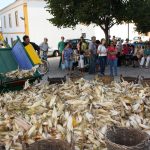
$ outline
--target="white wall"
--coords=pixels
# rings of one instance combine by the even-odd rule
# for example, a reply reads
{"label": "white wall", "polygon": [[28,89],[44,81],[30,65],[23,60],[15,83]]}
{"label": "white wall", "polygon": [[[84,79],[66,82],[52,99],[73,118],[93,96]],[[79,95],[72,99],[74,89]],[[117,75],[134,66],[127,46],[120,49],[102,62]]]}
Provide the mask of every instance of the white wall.
{"label": "white wall", "polygon": [[[24,21],[23,19],[22,21],[20,17],[24,17],[23,10],[23,5],[18,5],[20,6],[10,8],[10,10],[2,12],[0,17],[1,17],[2,32],[4,36],[5,40],[7,36],[8,42],[11,46],[11,39],[12,37],[14,41],[15,40],[17,35],[13,33],[24,32],[25,32],[24,25]],[[16,26],[15,15],[15,11],[18,11],[18,20],[19,24],[20,25]],[[9,14],[11,14],[12,26],[11,28],[9,25]],[[6,27],[5,29],[4,22],[4,15],[6,19]],[[18,34],[18,37],[19,35],[22,39],[23,34]]]}
{"label": "white wall", "polygon": [[40,1],[28,1],[28,5],[29,23],[29,32],[31,41],[34,41],[38,43],[39,44],[42,42],[44,37],[47,37],[49,40],[49,45],[53,47],[57,47],[57,43],[59,42],[61,36],[63,35],[66,38],[64,39],[76,38],[80,38],[81,34],[82,33],[86,33],[86,38],[91,38],[94,34],[95,36],[95,31],[92,25],[89,27],[84,26],[82,25],[78,25],[75,30],[74,30],[70,28],[65,28],[59,29],[51,24],[47,19],[48,19],[51,17],[53,17],[44,9],[45,5],[45,3],[46,2],[38,0]]}

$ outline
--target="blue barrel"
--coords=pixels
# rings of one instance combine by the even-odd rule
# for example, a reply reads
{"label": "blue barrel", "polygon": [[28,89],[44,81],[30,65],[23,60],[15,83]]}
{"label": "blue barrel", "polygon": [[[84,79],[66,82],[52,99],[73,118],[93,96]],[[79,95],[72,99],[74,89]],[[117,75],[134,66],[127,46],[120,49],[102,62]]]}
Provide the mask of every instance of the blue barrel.
{"label": "blue barrel", "polygon": [[12,49],[12,53],[16,60],[18,64],[20,69],[27,70],[28,70],[32,69],[33,65],[26,52],[24,47],[20,41],[18,40],[15,44]]}

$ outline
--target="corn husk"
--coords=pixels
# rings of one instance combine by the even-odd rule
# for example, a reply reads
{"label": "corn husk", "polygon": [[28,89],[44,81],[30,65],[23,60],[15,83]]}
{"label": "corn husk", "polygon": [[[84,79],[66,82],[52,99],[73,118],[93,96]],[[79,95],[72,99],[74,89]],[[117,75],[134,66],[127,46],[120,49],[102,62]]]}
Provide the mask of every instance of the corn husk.
{"label": "corn husk", "polygon": [[24,78],[31,77],[35,74],[37,66],[34,67],[30,70],[18,70],[20,69],[13,71],[9,72],[5,74],[6,77],[12,79],[20,79]]}
{"label": "corn husk", "polygon": [[82,79],[75,82],[69,82],[59,85],[39,84],[28,89],[17,92],[12,92],[6,93],[0,96],[0,137],[1,141],[5,143],[7,149],[16,147],[21,150],[21,142],[31,144],[40,139],[56,139],[67,140],[70,144],[74,144],[76,150],[104,150],[106,149],[104,137],[108,125],[115,125],[123,127],[133,127],[144,131],[150,134],[150,87],[144,87],[141,85],[125,82],[120,83],[114,82],[106,85],[98,80],[89,81]]}

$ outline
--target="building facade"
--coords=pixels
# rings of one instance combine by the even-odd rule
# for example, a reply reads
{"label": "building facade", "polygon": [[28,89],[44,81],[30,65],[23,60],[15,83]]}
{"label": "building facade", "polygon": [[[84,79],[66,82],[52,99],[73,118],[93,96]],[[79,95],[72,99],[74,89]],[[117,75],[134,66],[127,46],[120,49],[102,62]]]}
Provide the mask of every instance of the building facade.
{"label": "building facade", "polygon": [[25,24],[24,20],[21,20],[21,17],[23,17],[22,19],[24,18],[26,3],[25,5],[24,1],[16,1],[16,2],[3,9],[0,11],[1,21],[2,33],[6,41],[11,45],[12,43],[16,38],[16,36],[18,36],[22,37],[25,33]]}
{"label": "building facade", "polygon": [[56,47],[58,42],[59,41],[61,36],[63,36],[67,39],[74,38],[79,38],[82,34],[86,35],[86,38],[91,38],[91,36],[95,35],[95,31],[93,26],[91,24],[90,26],[78,25],[75,29],[69,28],[62,28],[60,29],[50,23],[48,20],[52,16],[47,12],[45,8],[46,4],[43,0],[16,0],[15,2],[6,7],[0,11],[1,24],[2,28],[2,32],[5,39],[11,45],[18,35],[22,40],[22,38],[25,34],[30,36],[31,41],[33,41],[39,44],[43,41],[44,37],[47,37],[49,40],[49,45],[53,47]]}

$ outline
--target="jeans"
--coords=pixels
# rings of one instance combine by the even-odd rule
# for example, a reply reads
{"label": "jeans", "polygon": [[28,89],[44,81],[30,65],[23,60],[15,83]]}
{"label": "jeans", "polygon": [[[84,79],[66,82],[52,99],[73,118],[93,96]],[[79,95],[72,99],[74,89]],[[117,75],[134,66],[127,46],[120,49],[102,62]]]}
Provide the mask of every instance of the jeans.
{"label": "jeans", "polygon": [[43,54],[42,59],[47,60],[48,56],[47,55],[47,51],[43,51]]}
{"label": "jeans", "polygon": [[93,54],[90,58],[89,70],[89,74],[94,74],[96,71],[96,58],[97,58],[95,54]]}
{"label": "jeans", "polygon": [[84,65],[89,65],[89,58],[85,57],[84,60]]}
{"label": "jeans", "polygon": [[107,62],[107,56],[100,56],[99,58],[100,70],[100,74],[104,75],[105,71],[105,67]]}
{"label": "jeans", "polygon": [[116,77],[117,75],[117,59],[113,60],[109,60],[110,70],[110,76],[113,76],[115,74]]}
{"label": "jeans", "polygon": [[73,62],[72,60],[65,60],[65,68],[71,70],[72,70]]}

